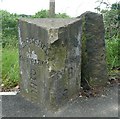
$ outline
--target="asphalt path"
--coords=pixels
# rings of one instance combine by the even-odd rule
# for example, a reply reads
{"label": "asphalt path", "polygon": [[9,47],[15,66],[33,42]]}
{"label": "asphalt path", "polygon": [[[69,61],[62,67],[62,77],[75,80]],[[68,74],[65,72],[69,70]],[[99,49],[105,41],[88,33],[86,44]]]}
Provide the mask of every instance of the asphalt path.
{"label": "asphalt path", "polygon": [[76,99],[72,100],[60,108],[58,111],[54,112],[43,108],[39,105],[32,103],[23,98],[19,93],[17,95],[11,96],[2,96],[2,117],[119,117],[118,110],[118,102],[119,96],[118,94],[119,90],[118,86],[110,86],[112,87],[107,87],[104,92],[97,97],[92,97],[88,98],[84,97],[77,97]]}

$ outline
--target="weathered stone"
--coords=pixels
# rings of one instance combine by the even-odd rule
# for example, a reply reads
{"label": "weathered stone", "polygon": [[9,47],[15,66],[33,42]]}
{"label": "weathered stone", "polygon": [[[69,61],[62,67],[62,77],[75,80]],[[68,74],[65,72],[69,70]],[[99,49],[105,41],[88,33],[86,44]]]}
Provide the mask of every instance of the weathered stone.
{"label": "weathered stone", "polygon": [[82,84],[84,88],[88,82],[91,86],[100,86],[105,85],[108,79],[107,74],[106,60],[105,47],[105,43],[104,36],[105,32],[104,28],[103,19],[102,15],[95,13],[91,12],[87,12],[83,14],[79,17],[82,19],[82,68],[81,72],[82,78]]}
{"label": "weathered stone", "polygon": [[[52,108],[57,108],[64,103],[70,99],[74,95],[78,94],[81,84],[81,73],[82,75],[82,85],[85,89],[89,89],[89,85],[92,86],[100,86],[105,85],[108,79],[107,76],[107,71],[105,57],[106,59],[105,52],[104,29],[103,19],[101,15],[94,13],[90,12],[86,12],[78,18],[70,19],[19,19],[19,36],[20,66],[21,82],[20,80],[21,86],[21,94],[30,100],[41,104],[45,107]],[[81,55],[81,49],[82,51],[82,56]],[[81,69],[82,66],[82,71]]]}
{"label": "weathered stone", "polygon": [[49,9],[49,16],[50,18],[54,18],[55,16],[55,0],[50,0]]}
{"label": "weathered stone", "polygon": [[81,26],[82,22],[78,19],[74,19],[20,19],[19,22],[19,37],[20,65],[21,79],[20,83],[21,87],[21,94],[26,97],[30,100],[44,105],[45,107],[49,107],[56,108],[68,100],[74,95],[79,93],[81,77],[81,41],[80,43]]}

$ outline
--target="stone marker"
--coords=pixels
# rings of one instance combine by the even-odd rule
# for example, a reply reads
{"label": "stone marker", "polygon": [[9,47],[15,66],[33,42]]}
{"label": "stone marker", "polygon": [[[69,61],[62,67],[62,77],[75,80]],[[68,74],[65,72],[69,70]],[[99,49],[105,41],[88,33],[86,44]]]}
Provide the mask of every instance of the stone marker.
{"label": "stone marker", "polygon": [[[96,13],[86,12],[77,18],[71,19],[57,19],[53,18],[49,19],[48,18],[40,19],[19,19],[19,35],[20,67],[20,71],[21,79],[20,83],[21,87],[21,94],[31,101],[39,103],[43,105],[44,107],[49,108],[56,109],[60,106],[65,103],[75,95],[77,95],[79,92],[81,84],[81,74],[82,76],[82,87],[86,89],[90,86],[101,86],[105,85],[108,79],[107,77],[106,58],[105,54],[104,27],[103,20],[102,16]],[[82,55],[80,54],[82,49]],[[82,62],[81,60],[82,57]]]}
{"label": "stone marker", "polygon": [[54,18],[55,16],[55,0],[50,0],[49,7],[49,16],[50,18]]}
{"label": "stone marker", "polygon": [[80,43],[81,29],[82,23],[79,18],[78,20],[77,18],[73,19],[49,19],[45,18],[41,19],[25,19],[25,18],[19,20],[19,45],[20,69],[20,73],[21,79],[20,83],[21,87],[21,94],[31,101],[39,103],[48,108],[54,108],[56,109],[70,99],[75,95],[79,93],[81,77],[81,41]]}
{"label": "stone marker", "polygon": [[82,66],[81,70],[82,80],[82,86],[86,88],[86,83],[91,86],[100,86],[105,85],[108,79],[107,72],[106,60],[105,47],[105,38],[104,40],[105,31],[103,22],[103,18],[102,15],[96,13],[90,12],[86,12],[79,17],[77,17],[82,19],[82,39],[81,37],[82,43]]}

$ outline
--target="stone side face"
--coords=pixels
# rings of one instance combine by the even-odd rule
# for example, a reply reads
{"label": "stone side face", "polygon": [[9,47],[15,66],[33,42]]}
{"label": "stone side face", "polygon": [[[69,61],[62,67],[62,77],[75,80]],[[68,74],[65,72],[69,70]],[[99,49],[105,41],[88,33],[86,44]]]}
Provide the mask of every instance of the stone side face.
{"label": "stone side face", "polygon": [[92,86],[100,86],[105,85],[108,79],[107,74],[106,59],[105,46],[105,42],[104,38],[105,32],[104,28],[103,19],[102,15],[96,14],[98,13],[87,12],[82,15],[81,14],[82,24],[82,71],[81,69],[82,81],[83,85],[85,85],[86,81]]}
{"label": "stone side face", "polygon": [[68,100],[74,95],[78,94],[80,88],[81,76],[81,49],[80,34],[80,30],[78,26],[80,26],[80,23],[78,22],[75,23],[66,27],[61,27],[58,31],[58,36],[59,40],[56,41],[50,45],[49,52],[49,56],[48,54],[49,60],[48,59],[49,65],[49,69],[52,71],[49,71],[50,77],[50,98],[50,102],[54,105],[53,103],[56,103],[58,106],[60,102],[61,104],[62,102],[62,101],[67,99]]}
{"label": "stone side face", "polygon": [[28,98],[30,100],[34,102],[44,103],[45,101],[45,94],[48,89],[46,88],[45,90],[46,81],[48,77],[47,66],[47,46],[48,34],[46,30],[33,24],[22,21],[19,21],[19,49],[20,53],[19,57],[20,61],[20,70],[21,82],[20,80],[21,88],[21,94]]}
{"label": "stone side face", "polygon": [[20,67],[20,73],[21,79],[20,83],[21,87],[21,94],[25,97],[31,101],[39,103],[46,107],[54,109],[55,108],[57,108],[75,95],[79,93],[81,77],[81,49],[80,34],[80,30],[81,22],[77,21],[64,27],[46,29],[40,26],[21,20],[19,20],[19,35]]}

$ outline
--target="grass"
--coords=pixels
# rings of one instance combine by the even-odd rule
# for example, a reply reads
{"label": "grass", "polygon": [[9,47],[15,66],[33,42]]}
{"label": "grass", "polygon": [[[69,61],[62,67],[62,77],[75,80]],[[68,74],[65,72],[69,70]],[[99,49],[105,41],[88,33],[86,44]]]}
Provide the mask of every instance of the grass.
{"label": "grass", "polygon": [[18,50],[17,48],[7,47],[6,49],[6,47],[2,49],[2,83],[3,83],[5,88],[10,88],[15,86],[18,85],[19,79],[19,63],[18,54]]}
{"label": "grass", "polygon": [[119,66],[120,68],[120,62],[118,57],[120,57],[118,55],[120,51],[118,44],[120,43],[118,43],[120,39],[118,38],[111,38],[113,39],[106,40],[106,49],[107,53],[106,51],[107,59],[108,69],[110,70],[115,67]]}

